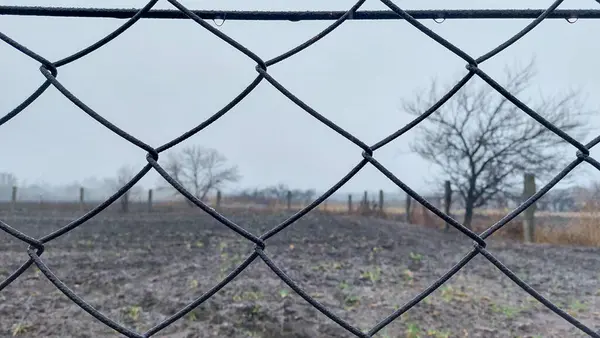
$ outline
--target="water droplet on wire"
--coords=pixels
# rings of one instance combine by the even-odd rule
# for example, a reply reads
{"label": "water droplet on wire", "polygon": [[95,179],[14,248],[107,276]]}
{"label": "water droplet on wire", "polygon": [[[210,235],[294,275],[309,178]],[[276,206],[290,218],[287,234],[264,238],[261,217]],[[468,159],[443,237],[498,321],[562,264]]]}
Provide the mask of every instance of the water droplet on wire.
{"label": "water droplet on wire", "polygon": [[578,17],[574,16],[571,17],[567,18],[566,17],[566,21],[570,23],[571,24],[572,24],[578,21]]}
{"label": "water droplet on wire", "polygon": [[214,22],[216,26],[220,27],[223,26],[223,25],[225,21],[225,16],[222,17],[218,16],[214,18],[213,21]]}
{"label": "water droplet on wire", "polygon": [[439,17],[437,18],[432,19],[435,20],[433,21],[439,24],[443,23],[446,19],[443,17]]}

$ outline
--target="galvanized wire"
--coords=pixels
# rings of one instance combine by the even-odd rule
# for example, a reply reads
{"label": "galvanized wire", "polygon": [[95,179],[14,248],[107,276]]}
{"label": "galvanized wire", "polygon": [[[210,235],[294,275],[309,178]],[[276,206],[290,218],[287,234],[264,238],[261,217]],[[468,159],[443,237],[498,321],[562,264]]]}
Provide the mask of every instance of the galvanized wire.
{"label": "galvanized wire", "polygon": [[[316,12],[197,11],[191,11],[176,0],[168,0],[176,10],[151,10],[159,0],[152,0],[140,9],[107,9],[8,6],[0,6],[0,15],[86,17],[107,17],[127,19],[123,25],[96,43],[58,61],[52,62],[0,32],[0,39],[24,54],[40,63],[40,71],[47,80],[19,105],[0,119],[1,126],[20,113],[52,85],[85,113],[108,129],[146,152],[147,164],[126,184],[108,199],[84,215],[61,228],[38,239],[31,237],[0,220],[0,229],[29,245],[27,252],[30,258],[0,284],[0,291],[15,280],[33,264],[63,293],[85,311],[106,325],[128,337],[150,337],[167,327],[207,300],[241,273],[258,257],[280,278],[301,297],[326,316],[357,337],[371,337],[435,291],[477,256],[481,254],[520,287],[552,311],[591,337],[600,338],[599,334],[545,298],[515,274],[486,249],[486,239],[533,204],[577,166],[585,162],[600,170],[600,163],[590,156],[590,149],[600,143],[600,135],[585,145],[550,123],[509,92],[483,71],[478,66],[506,49],[547,19],[599,19],[599,9],[557,10],[564,0],[556,0],[545,10],[430,10],[410,11],[404,10],[390,0],[381,0],[389,11],[358,11],[366,0],[357,1],[348,11]],[[372,165],[413,198],[446,222],[473,240],[473,249],[447,272],[419,294],[377,324],[366,333],[332,312],[307,293],[278,266],[265,252],[268,240],[318,206],[346,183],[368,164]],[[124,194],[152,169],[158,173],[191,202],[233,231],[255,244],[254,251],[224,279],[200,297],[144,333],[135,332],[103,314],[80,297],[59,279],[42,259],[46,244],[74,229],[94,217]],[[170,176],[158,163],[160,153],[184,141],[218,120],[248,95],[263,79],[309,114],[361,149],[363,159],[337,183],[305,208],[261,235],[253,234],[224,216],[198,199]],[[482,233],[477,234],[437,208],[403,182],[374,158],[374,152],[418,125],[445,103],[474,76],[478,76],[525,113],[570,144],[577,150],[574,160],[545,186],[507,215]],[[256,63],[257,76],[245,89],[223,108],[206,120],[178,137],[156,148],[149,145],[111,123],[72,94],[58,79],[59,68],[76,61],[112,41],[142,18],[190,19],[251,59]],[[268,67],[283,61],[312,45],[348,20],[370,20],[402,19],[467,62],[467,73],[453,88],[431,107],[401,129],[370,146],[319,113],[288,90],[268,72]],[[298,46],[270,60],[264,60],[244,46],[205,21],[216,18],[230,20],[335,20],[325,30]],[[458,19],[463,18],[535,18],[526,27],[506,41],[482,56],[475,58],[426,27],[417,19]]]}

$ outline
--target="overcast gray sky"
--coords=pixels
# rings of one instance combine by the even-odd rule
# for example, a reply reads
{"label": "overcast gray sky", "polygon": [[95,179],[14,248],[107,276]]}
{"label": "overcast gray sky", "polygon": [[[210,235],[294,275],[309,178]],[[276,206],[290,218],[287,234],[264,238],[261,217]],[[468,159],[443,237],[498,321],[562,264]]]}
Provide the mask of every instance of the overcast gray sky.
{"label": "overcast gray sky", "polygon": [[[108,45],[76,62],[59,69],[59,81],[89,106],[117,125],[153,146],[163,144],[207,118],[227,103],[256,77],[254,62],[190,20],[143,20]],[[269,73],[306,103],[367,143],[372,144],[405,125],[411,118],[401,110],[401,102],[425,87],[433,76],[445,83],[456,81],[465,74],[464,62],[405,22],[393,21],[349,21],[312,47],[269,69]],[[217,148],[242,170],[242,186],[260,186],[282,182],[294,187],[323,190],[334,184],[361,159],[361,150],[313,118],[282,95],[264,80],[259,87],[218,122],[185,142]],[[145,153],[98,124],[51,87],[34,103],[17,117],[0,128],[0,170],[13,172],[30,183],[40,180],[55,183],[66,183],[92,176],[111,176],[123,163],[140,168],[145,164]],[[536,58],[539,73],[534,87],[549,95],[572,88],[580,88],[587,97],[589,109],[600,109],[600,69],[598,65],[600,20],[580,20],[574,24],[561,20],[548,20],[516,44],[482,65],[482,69],[501,80],[504,65]],[[26,17],[0,17],[0,31],[49,59],[55,61],[93,43],[122,24],[124,20]],[[284,52],[316,34],[332,22],[256,22],[226,21],[220,29],[266,60]],[[528,24],[530,20],[448,20],[440,24],[424,20],[426,25],[476,57],[492,49]],[[44,80],[37,63],[5,44],[0,44],[0,114],[6,114],[38,87]],[[428,163],[409,153],[407,144],[415,134],[411,132],[376,152],[376,157],[401,179],[422,193],[432,189],[426,182],[427,176],[436,173]],[[181,3],[192,9],[319,10],[343,10],[352,7],[353,0],[258,1],[188,0]],[[403,0],[396,3],[404,9],[433,8],[546,8],[551,0],[489,1],[431,1]],[[112,7],[142,7],[146,1],[22,0],[0,0],[0,4]],[[387,178],[368,166],[341,191],[372,189],[398,190]],[[594,0],[567,1],[559,8],[600,8]],[[386,9],[379,1],[368,1],[362,9]],[[141,181],[147,186],[155,185],[158,175],[153,172]],[[600,118],[592,117],[589,125],[600,132]],[[600,176],[591,174],[580,178],[581,183]],[[165,0],[158,8],[172,8]],[[575,156],[572,149],[565,156]]]}

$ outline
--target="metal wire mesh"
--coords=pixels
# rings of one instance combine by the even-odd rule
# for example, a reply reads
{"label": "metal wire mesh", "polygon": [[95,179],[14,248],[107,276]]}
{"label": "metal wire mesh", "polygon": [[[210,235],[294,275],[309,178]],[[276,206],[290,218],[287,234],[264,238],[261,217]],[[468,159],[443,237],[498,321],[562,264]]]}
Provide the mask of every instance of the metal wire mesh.
{"label": "metal wire mesh", "polygon": [[[579,18],[600,18],[600,10],[556,10],[563,0],[554,1],[546,10],[442,10],[406,11],[390,0],[380,0],[390,11],[357,11],[367,0],[359,0],[346,12],[247,12],[191,11],[176,0],[168,0],[177,10],[151,10],[159,0],[152,0],[139,10],[51,8],[8,6],[0,6],[0,15],[24,15],[128,18],[126,22],[112,33],[86,48],[54,63],[0,32],[0,39],[41,64],[40,71],[47,80],[18,106],[0,119],[0,126],[20,113],[52,85],[92,118],[116,134],[145,151],[148,163],[126,184],[108,199],[84,215],[52,233],[36,239],[0,221],[0,229],[29,245],[27,252],[30,258],[0,284],[0,291],[13,282],[33,264],[63,293],[81,308],[106,325],[128,337],[150,337],[172,324],[208,299],[230,282],[255,260],[259,258],[296,293],[322,313],[357,337],[371,337],[435,291],[478,255],[482,255],[520,287],[552,311],[589,336],[600,337],[599,333],[579,321],[544,297],[517,276],[486,249],[486,239],[516,217],[546,193],[576,167],[585,161],[600,170],[600,163],[590,156],[590,149],[600,143],[600,135],[584,145],[546,120],[509,92],[477,66],[498,54],[531,31],[545,19],[560,18],[571,20]],[[45,244],[71,231],[92,218],[118,199],[152,169],[156,171],[190,201],[224,225],[255,244],[254,251],[228,276],[200,297],[144,333],[135,332],[103,314],[77,295],[52,272],[42,259]],[[473,240],[473,249],[447,272],[428,287],[365,333],[332,312],[307,293],[280,268],[264,251],[268,240],[318,206],[368,164],[372,165],[418,202],[449,224]],[[362,160],[334,186],[306,207],[262,235],[255,235],[225,217],[195,197],[169,175],[158,163],[159,154],[198,133],[221,117],[242,100],[264,79],[309,114],[362,149]],[[524,112],[577,149],[575,159],[539,191],[482,233],[476,234],[437,208],[405,184],[373,157],[374,152],[412,129],[444,104],[474,76],[479,77]],[[165,18],[189,18],[254,61],[258,75],[239,95],[208,119],[171,141],[155,148],[138,139],[111,123],[80,100],[61,84],[57,77],[59,68],[80,59],[107,44],[144,17]],[[402,19],[455,54],[466,62],[467,74],[435,104],[407,125],[375,144],[370,146],[326,118],[293,94],[268,73],[268,67],[281,62],[309,47],[348,20],[357,19]],[[264,60],[241,44],[204,21],[217,18],[232,20],[336,20],[330,26],[302,44],[270,60]],[[420,23],[417,19],[476,18],[536,18],[512,37],[484,55],[474,58]]]}

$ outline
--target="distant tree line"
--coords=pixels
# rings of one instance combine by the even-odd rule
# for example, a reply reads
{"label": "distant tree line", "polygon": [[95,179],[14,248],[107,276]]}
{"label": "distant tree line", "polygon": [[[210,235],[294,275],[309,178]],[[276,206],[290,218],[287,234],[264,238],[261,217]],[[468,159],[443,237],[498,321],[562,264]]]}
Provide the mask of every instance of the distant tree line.
{"label": "distant tree line", "polygon": [[228,196],[228,200],[243,203],[245,202],[250,203],[255,203],[267,205],[274,204],[274,203],[281,204],[287,203],[288,193],[290,194],[292,204],[300,203],[301,204],[310,204],[316,197],[316,189],[308,189],[304,190],[300,189],[293,189],[284,184],[278,184],[262,188],[257,188],[245,189]]}
{"label": "distant tree line", "polygon": [[102,200],[107,198],[114,192],[108,184],[109,178],[104,179],[90,178],[84,180],[80,182],[74,182],[67,184],[53,184],[41,182],[35,183],[29,183],[20,180],[14,173],[0,172],[0,201],[11,201],[13,185],[18,187],[18,199],[32,201],[55,201],[59,202],[68,201],[76,201],[79,196],[79,191],[81,187],[85,187],[86,191],[86,198],[90,200]]}
{"label": "distant tree line", "polygon": [[[228,164],[227,158],[215,149],[205,147],[197,145],[193,145],[182,148],[178,151],[171,151],[159,164],[172,179],[197,199],[203,201],[228,185],[239,181],[242,177],[237,166]],[[11,199],[13,186],[18,186],[18,199],[32,201],[75,201],[79,199],[80,188],[85,187],[85,201],[98,201],[106,199],[128,183],[136,175],[136,170],[130,166],[122,165],[113,176],[100,179],[94,178],[89,178],[82,181],[63,185],[55,185],[44,183],[28,184],[24,182],[20,182],[14,173],[0,173],[0,201],[7,201]],[[264,204],[281,203],[286,203],[290,191],[292,203],[310,203],[316,196],[316,191],[312,189],[305,190],[297,189],[292,189],[282,183],[267,187],[246,189],[227,194],[227,199],[231,201],[248,202]],[[192,206],[191,202],[183,196],[181,192],[161,177],[154,188],[153,200],[171,200],[176,199],[185,200]],[[146,198],[142,186],[135,185],[118,200],[122,211],[127,212],[131,201]]]}

